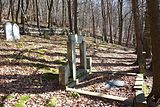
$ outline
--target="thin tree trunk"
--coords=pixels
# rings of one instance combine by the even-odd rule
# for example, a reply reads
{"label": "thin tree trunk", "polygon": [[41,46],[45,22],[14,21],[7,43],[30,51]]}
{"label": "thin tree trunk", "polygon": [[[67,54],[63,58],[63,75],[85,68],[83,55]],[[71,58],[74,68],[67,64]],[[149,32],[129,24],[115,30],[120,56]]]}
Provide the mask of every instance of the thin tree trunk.
{"label": "thin tree trunk", "polygon": [[64,28],[65,22],[65,0],[62,0],[62,25]]}
{"label": "thin tree trunk", "polygon": [[151,38],[150,29],[149,22],[148,11],[146,11],[146,15],[145,18],[146,16],[145,21],[144,35],[144,51],[146,52],[146,56],[147,58],[151,58]]}
{"label": "thin tree trunk", "polygon": [[104,0],[101,0],[101,4],[102,18],[102,23],[103,31],[102,35],[105,41],[108,42],[107,37],[107,25],[106,27],[107,21],[106,17],[106,13],[105,9],[106,11],[105,7]]}
{"label": "thin tree trunk", "polygon": [[110,7],[111,5],[110,6],[109,1],[107,1],[107,6],[108,16],[109,14],[108,19],[109,24],[110,38],[110,43],[113,43],[112,34],[112,18],[111,20],[112,12],[112,7]]}
{"label": "thin tree trunk", "polygon": [[136,38],[136,42],[137,52],[137,58],[138,64],[140,68],[140,69],[139,69],[141,73],[141,68],[143,67],[143,57],[142,53],[143,51],[143,47],[142,42],[143,42],[142,38],[142,34],[141,25],[139,14],[138,4],[138,0],[132,0],[132,8],[133,14],[134,26]]}
{"label": "thin tree trunk", "polygon": [[71,0],[67,0],[68,6],[68,17],[69,23],[70,33],[73,33],[72,21],[72,17],[71,6]]}
{"label": "thin tree trunk", "polygon": [[95,25],[95,20],[94,9],[92,1],[90,0],[91,5],[92,17],[92,32],[94,40],[95,44],[96,42],[96,38]]}
{"label": "thin tree trunk", "polygon": [[18,7],[16,13],[16,23],[18,23],[19,14],[20,8],[20,4],[21,0],[18,0]]}
{"label": "thin tree trunk", "polygon": [[26,0],[26,6],[25,13],[26,15],[29,7],[30,0]]}
{"label": "thin tree trunk", "polygon": [[33,4],[33,20],[36,21],[36,16],[35,12],[36,12],[35,4],[35,0],[32,0]]}
{"label": "thin tree trunk", "polygon": [[51,26],[51,18],[52,20],[51,15],[53,7],[53,0],[51,0],[49,5],[48,12],[48,28],[52,27]]}
{"label": "thin tree trunk", "polygon": [[25,34],[24,25],[25,25],[24,12],[24,0],[21,0],[21,23],[23,27],[22,34]]}
{"label": "thin tree trunk", "polygon": [[123,15],[122,11],[123,7],[123,0],[118,0],[119,6],[119,37],[118,44],[121,45],[122,43],[122,39],[123,25]]}
{"label": "thin tree trunk", "polygon": [[131,35],[130,34],[132,22],[132,16],[130,16],[128,29],[127,32],[127,36],[126,45],[128,48],[129,39]]}
{"label": "thin tree trunk", "polygon": [[25,25],[24,24],[24,2],[23,4],[24,0],[21,0],[21,24]]}
{"label": "thin tree trunk", "polygon": [[36,11],[37,15],[36,13],[37,21],[37,27],[39,30],[39,35],[41,35],[40,27],[39,18],[39,9],[37,0],[36,1],[35,5],[36,3]]}
{"label": "thin tree trunk", "polygon": [[13,23],[14,21],[14,1],[12,0],[10,0],[10,7],[8,17],[10,14],[11,11],[11,18]]}
{"label": "thin tree trunk", "polygon": [[3,8],[2,0],[0,0],[0,22],[2,22],[2,18]]}
{"label": "thin tree trunk", "polygon": [[73,5],[74,3],[74,33],[77,34],[78,34],[78,30],[77,21],[77,11],[78,5],[77,0],[74,0]]}

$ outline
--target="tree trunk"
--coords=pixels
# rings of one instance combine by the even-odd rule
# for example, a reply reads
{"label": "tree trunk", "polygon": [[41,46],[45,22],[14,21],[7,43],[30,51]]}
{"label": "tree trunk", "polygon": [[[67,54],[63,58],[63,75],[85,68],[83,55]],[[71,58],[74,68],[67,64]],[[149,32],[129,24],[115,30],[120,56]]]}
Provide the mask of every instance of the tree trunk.
{"label": "tree trunk", "polygon": [[122,43],[122,39],[123,25],[123,15],[122,11],[123,7],[123,0],[118,0],[119,6],[118,11],[119,9],[119,37],[118,44],[121,45]]}
{"label": "tree trunk", "polygon": [[94,40],[95,44],[96,42],[96,35],[95,28],[96,30],[95,25],[95,20],[94,9],[92,1],[90,0],[91,5],[92,17],[92,33]]}
{"label": "tree trunk", "polygon": [[25,34],[24,25],[25,25],[24,12],[24,0],[21,0],[21,23],[23,27],[22,32],[22,34]]}
{"label": "tree trunk", "polygon": [[0,0],[0,22],[2,22],[2,18],[3,8],[2,0]]}
{"label": "tree trunk", "polygon": [[29,7],[30,0],[26,0],[26,6],[25,13],[26,15]]}
{"label": "tree trunk", "polygon": [[[158,101],[159,103],[160,95],[160,74],[159,70],[160,64],[160,34],[159,36],[160,32],[160,19],[159,6],[159,2],[160,4],[159,0],[148,0],[147,3],[148,10],[149,14],[150,28],[151,35],[152,49],[152,55],[153,53],[152,60],[152,64],[153,80],[153,84],[152,91],[149,96],[148,99],[148,103],[153,102],[157,103]],[[152,105],[148,105],[151,107],[154,106]],[[157,107],[158,105],[153,105],[156,106]]]}
{"label": "tree trunk", "polygon": [[40,27],[39,18],[39,9],[37,0],[36,1],[35,5],[36,3],[36,11],[37,15],[36,13],[37,21],[37,27],[39,30],[39,35],[41,35]]}
{"label": "tree trunk", "polygon": [[66,26],[65,25],[65,0],[62,0],[62,20],[61,24],[62,22],[62,27]]}
{"label": "tree trunk", "polygon": [[23,4],[24,0],[21,0],[21,24],[25,25],[24,24],[24,2]]}
{"label": "tree trunk", "polygon": [[78,5],[77,0],[74,0],[73,5],[74,3],[74,33],[77,34],[78,34],[78,30],[77,21],[77,11]]}
{"label": "tree trunk", "polygon": [[10,0],[10,9],[12,22],[14,22],[14,1],[12,0]]}
{"label": "tree trunk", "polygon": [[51,18],[52,20],[51,15],[53,7],[53,0],[51,0],[49,5],[48,12],[48,28],[52,27],[51,26]]}
{"label": "tree trunk", "polygon": [[134,25],[136,40],[137,54],[137,60],[140,70],[139,68],[140,73],[142,68],[143,70],[143,54],[142,56],[143,49],[142,40],[143,42],[142,38],[142,34],[141,25],[139,14],[138,4],[138,0],[132,0],[132,9],[133,15]]}
{"label": "tree trunk", "polygon": [[145,21],[144,35],[144,50],[146,53],[146,58],[150,58],[151,56],[151,40],[150,29],[149,22],[148,11],[146,11],[146,13],[145,18],[146,16]]}
{"label": "tree trunk", "polygon": [[72,21],[72,17],[71,4],[71,0],[67,0],[68,6],[68,17],[69,23],[70,33],[73,33]]}
{"label": "tree trunk", "polygon": [[129,25],[127,31],[127,37],[126,44],[127,48],[129,44],[129,40],[131,37],[131,33],[130,35],[132,23],[132,15],[129,20]]}
{"label": "tree trunk", "polygon": [[104,0],[101,0],[101,9],[102,13],[101,11],[102,15],[102,23],[103,31],[102,36],[106,42],[108,42],[107,37],[107,25],[106,27],[107,21],[106,17],[106,13],[105,9],[106,11],[105,7]]}
{"label": "tree trunk", "polygon": [[21,0],[18,0],[18,7],[16,13],[16,23],[18,23],[18,20],[20,8],[20,4]]}
{"label": "tree trunk", "polygon": [[[112,17],[111,19],[112,15],[112,7],[109,2],[111,1],[107,1],[107,8],[108,20],[109,24],[110,38],[110,43],[113,43],[112,34]],[[111,7],[110,8],[110,6],[111,6]]]}
{"label": "tree trunk", "polygon": [[33,21],[36,21],[36,11],[35,4],[35,0],[32,0],[33,6]]}

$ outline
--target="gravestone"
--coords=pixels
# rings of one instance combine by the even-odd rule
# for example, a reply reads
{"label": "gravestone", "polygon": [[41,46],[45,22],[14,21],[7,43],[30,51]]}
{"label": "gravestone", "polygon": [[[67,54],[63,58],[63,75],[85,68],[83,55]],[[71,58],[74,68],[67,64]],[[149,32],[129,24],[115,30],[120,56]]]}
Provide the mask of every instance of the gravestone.
{"label": "gravestone", "polygon": [[20,38],[20,34],[18,25],[14,23],[15,24],[9,23],[11,22],[7,22],[5,25],[4,29],[7,42],[8,41],[19,40]]}
{"label": "gravestone", "polygon": [[13,25],[13,35],[15,40],[19,40],[20,38],[20,34],[19,27],[15,22]]}
{"label": "gravestone", "polygon": [[75,35],[70,35],[68,39],[67,46],[67,52],[68,60],[70,69],[71,73],[70,71],[70,76],[72,76],[74,81],[76,81],[77,72],[76,69],[76,44],[79,44],[80,56],[80,65],[82,69],[81,70],[81,71],[86,72],[87,72],[87,68],[86,55],[86,44],[83,36],[77,35],[77,34]]}

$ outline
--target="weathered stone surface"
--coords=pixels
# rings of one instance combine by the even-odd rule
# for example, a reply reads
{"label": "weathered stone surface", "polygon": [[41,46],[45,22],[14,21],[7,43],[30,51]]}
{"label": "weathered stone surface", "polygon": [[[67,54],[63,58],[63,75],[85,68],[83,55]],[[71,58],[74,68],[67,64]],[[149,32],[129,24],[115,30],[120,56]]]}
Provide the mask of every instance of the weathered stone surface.
{"label": "weathered stone surface", "polygon": [[12,24],[9,22],[8,21],[5,25],[4,29],[7,42],[8,41],[12,41],[13,40],[12,31]]}
{"label": "weathered stone surface", "polygon": [[15,40],[19,40],[20,38],[19,26],[18,25],[14,23],[13,26],[13,35]]}
{"label": "weathered stone surface", "polygon": [[97,97],[109,99],[119,101],[127,101],[128,99],[128,98],[116,96],[103,94],[101,93],[94,92],[86,91],[78,89],[68,88],[66,88],[66,92],[67,91],[75,92],[86,95],[95,96]]}
{"label": "weathered stone surface", "polygon": [[86,56],[86,44],[84,40],[83,41],[83,36],[73,35],[69,35],[67,45],[67,55],[70,68],[71,72],[71,76],[75,82],[77,78],[76,75],[77,75],[76,66],[76,44],[80,44],[80,64],[81,68],[85,70],[87,73],[87,69]]}
{"label": "weathered stone surface", "polygon": [[7,22],[5,25],[4,29],[7,42],[8,41],[19,40],[20,38],[20,34],[18,25],[14,23],[15,24],[9,23],[11,22]]}
{"label": "weathered stone surface", "polygon": [[87,60],[87,70],[88,68],[91,72],[92,66],[92,58],[91,57],[87,57],[86,62]]}
{"label": "weathered stone surface", "polygon": [[68,81],[70,74],[69,64],[68,64],[64,66],[61,66],[59,69],[59,84],[63,86],[65,86],[68,82]]}
{"label": "weathered stone surface", "polygon": [[106,81],[105,88],[109,89],[112,88],[123,87],[125,84],[125,82],[120,80],[111,80],[107,82]]}

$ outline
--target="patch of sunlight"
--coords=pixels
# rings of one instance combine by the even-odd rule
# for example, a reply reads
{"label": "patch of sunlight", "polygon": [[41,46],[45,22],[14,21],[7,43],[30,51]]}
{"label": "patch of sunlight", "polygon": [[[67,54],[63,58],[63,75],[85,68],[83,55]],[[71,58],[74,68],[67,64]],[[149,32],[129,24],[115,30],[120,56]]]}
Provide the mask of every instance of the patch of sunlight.
{"label": "patch of sunlight", "polygon": [[21,95],[18,101],[13,107],[25,107],[25,103],[29,100],[30,96],[26,95],[22,95],[22,97]]}
{"label": "patch of sunlight", "polygon": [[23,48],[23,43],[18,42],[15,44],[17,49],[19,49]]}
{"label": "patch of sunlight", "polygon": [[46,101],[47,106],[52,107],[56,107],[56,106],[58,102],[58,101],[57,97],[52,97],[54,98],[48,99]]}
{"label": "patch of sunlight", "polygon": [[50,73],[55,74],[59,74],[59,69],[47,67],[45,67],[40,69],[37,71],[44,73]]}
{"label": "patch of sunlight", "polygon": [[43,54],[47,52],[47,49],[40,49],[36,52],[42,53]]}
{"label": "patch of sunlight", "polygon": [[145,84],[143,84],[143,89],[145,97],[147,97],[149,94],[149,89],[147,85]]}

